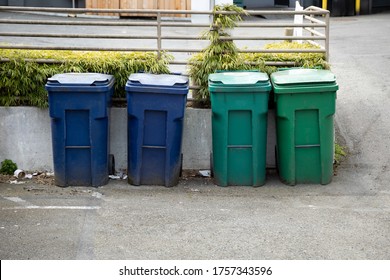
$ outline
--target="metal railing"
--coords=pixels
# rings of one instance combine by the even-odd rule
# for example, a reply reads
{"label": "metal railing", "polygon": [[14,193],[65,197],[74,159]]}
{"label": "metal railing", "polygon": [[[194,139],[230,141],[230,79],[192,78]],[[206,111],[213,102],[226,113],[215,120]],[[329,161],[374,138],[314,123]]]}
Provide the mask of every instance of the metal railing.
{"label": "metal railing", "polygon": [[[61,13],[70,16],[41,19],[25,19],[30,17],[21,16],[22,19],[0,18],[0,49],[61,50],[88,51],[154,51],[160,56],[164,51],[173,54],[174,60],[169,64],[185,68],[191,55],[200,51],[209,44],[208,40],[201,38],[200,33],[210,28],[210,23],[194,23],[187,21],[168,20],[164,17],[180,14],[202,15],[211,19],[212,11],[146,10],[81,9],[14,7],[6,7],[0,6],[0,13],[5,12],[42,12],[46,15]],[[302,15],[304,20],[302,23],[296,23],[292,20],[281,22],[277,20],[245,20],[239,23],[230,37],[221,37],[221,40],[232,40],[238,43],[242,42],[247,43],[253,47],[239,47],[239,51],[243,53],[323,53],[327,62],[329,58],[329,11],[314,7],[310,7],[302,11],[280,11],[276,10],[254,11],[246,11],[251,16],[291,16]],[[319,47],[310,49],[264,49],[260,47],[262,42],[296,40],[307,41]],[[141,21],[132,19],[131,20],[102,17],[78,17],[79,14],[96,14],[103,13],[142,15],[149,14],[153,17]],[[120,34],[106,33],[100,30],[77,32],[77,28],[124,28]],[[265,65],[276,66],[295,66],[295,61],[267,61]],[[63,61],[52,59],[28,59],[40,63],[60,63]],[[305,35],[299,36],[292,36],[291,28],[301,28]],[[93,45],[83,46],[85,40],[93,40]],[[148,43],[130,47],[135,41]],[[198,90],[199,86],[191,84],[190,90]],[[64,39],[73,39],[71,44],[64,44]],[[121,34],[130,31],[136,30],[136,34]],[[0,62],[6,62],[10,59],[0,57]],[[22,43],[21,39],[28,39],[27,43]],[[117,44],[112,47],[112,42],[122,42]],[[102,41],[110,42],[103,46]],[[178,70],[185,74],[186,69]],[[39,39],[50,42],[41,43]],[[117,98],[118,101],[124,101],[123,98]],[[49,28],[50,32],[41,31]],[[261,31],[265,31],[265,35],[261,35]],[[185,48],[177,46],[187,45]],[[62,28],[62,32],[56,30]],[[218,12],[224,14],[229,12]],[[3,38],[12,39],[8,41]],[[286,29],[290,29],[288,33]]]}
{"label": "metal railing", "polygon": [[[70,18],[44,19],[0,19],[0,49],[66,50],[85,51],[156,51],[159,55],[163,52],[173,53],[175,58],[172,64],[184,65],[188,63],[186,55],[201,51],[206,46],[198,42],[208,43],[200,37],[200,31],[210,27],[210,23],[195,23],[175,20],[171,21],[164,20],[164,17],[181,14],[212,16],[212,11],[164,10],[156,10],[144,9],[138,10],[118,9],[50,8],[21,7],[0,6],[0,12],[35,12],[58,13],[75,16]],[[288,16],[303,15],[304,23],[283,22],[258,20],[254,21],[244,21],[239,23],[231,37],[221,37],[222,40],[232,40],[236,42],[242,42],[257,46],[263,42],[291,40],[297,40],[308,41],[321,47],[310,49],[264,49],[257,47],[238,47],[242,53],[324,53],[327,61],[329,60],[329,11],[317,7],[311,6],[302,11],[278,10],[246,11],[251,16]],[[41,26],[94,27],[128,27],[132,29],[149,29],[142,34],[107,34],[103,32],[98,34],[82,33],[75,33],[70,27],[64,32],[23,31],[19,32],[3,30],[12,29],[12,26],[29,26]],[[150,14],[153,20],[133,20],[98,18],[78,18],[80,14],[97,14],[101,13],[124,14]],[[39,44],[32,42],[22,44],[6,42],[6,38],[34,38],[59,39],[70,38],[75,39],[70,46],[59,42],[52,41],[48,44]],[[115,40],[127,40],[120,46],[115,45],[106,46],[94,45],[90,47],[77,43],[84,39]],[[298,36],[286,35],[285,28],[302,28],[304,35]],[[261,35],[261,30],[272,30],[275,35]],[[289,65],[289,62],[268,62],[269,65]],[[140,40],[147,42],[148,46],[132,43]],[[181,29],[183,34],[174,35]],[[225,15],[232,12],[217,12]],[[190,46],[179,48],[184,43]],[[245,32],[249,28],[252,32]]]}
{"label": "metal railing", "polygon": [[[195,53],[199,52],[210,43],[199,35],[210,27],[210,23],[195,23],[188,21],[173,20],[167,17],[179,14],[202,15],[207,19],[212,17],[212,11],[162,10],[96,9],[68,8],[48,8],[0,6],[0,13],[5,12],[21,12],[38,13],[42,12],[46,15],[57,14],[64,14],[69,16],[67,17],[29,19],[23,15],[22,19],[0,18],[0,49],[53,50],[96,51],[152,51],[161,56],[162,52],[170,52],[175,59],[169,63],[185,69],[175,69],[185,74],[189,58]],[[238,46],[240,53],[324,53],[326,61],[329,61],[329,11],[313,6],[302,11],[276,10],[246,11],[252,17],[262,16],[292,17],[301,14],[304,19],[302,23],[294,23],[292,18],[288,21],[272,20],[245,20],[239,23],[230,37],[221,37],[220,40],[233,40],[237,45],[242,42],[245,46]],[[307,41],[319,47],[310,49],[263,49],[260,45],[269,42],[291,40]],[[78,15],[103,13],[141,15],[150,14],[151,18],[142,20],[126,19],[115,17],[82,17]],[[296,66],[294,61],[268,61],[264,64],[271,66]],[[51,59],[28,59],[40,63],[60,63],[63,61]],[[119,28],[121,32],[107,33],[96,28]],[[291,28],[302,28],[302,36],[292,36]],[[94,28],[92,32],[88,30],[77,32],[79,28]],[[0,62],[6,62],[10,59],[0,57]],[[190,89],[195,90],[200,87],[191,84]],[[87,40],[93,40],[89,45],[84,45]],[[232,12],[217,12],[223,14],[227,14]],[[41,31],[49,28],[51,32]],[[21,39],[28,39],[23,43]],[[62,33],[57,29],[62,28]],[[250,63],[256,65],[256,61]],[[290,29],[288,33],[286,29]]]}

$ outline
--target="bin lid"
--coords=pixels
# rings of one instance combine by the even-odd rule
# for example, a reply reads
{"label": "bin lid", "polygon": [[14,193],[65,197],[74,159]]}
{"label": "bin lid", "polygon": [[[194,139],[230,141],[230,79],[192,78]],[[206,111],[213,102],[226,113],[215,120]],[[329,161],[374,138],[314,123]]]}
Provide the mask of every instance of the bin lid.
{"label": "bin lid", "polygon": [[276,72],[271,75],[272,84],[273,83],[280,86],[287,85],[291,86],[292,85],[315,84],[331,84],[335,83],[336,79],[334,74],[330,70],[314,69],[290,69]]}
{"label": "bin lid", "polygon": [[68,86],[104,86],[110,83],[114,78],[112,75],[96,73],[63,73],[61,74],[57,74],[50,78],[48,78],[48,84],[58,84]]}
{"label": "bin lid", "polygon": [[227,72],[214,73],[209,75],[209,82],[216,84],[220,84],[228,86],[253,86],[257,84],[264,84],[269,82],[269,78],[266,73],[250,71],[231,71]]}
{"label": "bin lid", "polygon": [[188,81],[189,81],[188,77],[183,76],[179,75],[169,74],[160,74],[140,73],[133,73],[135,74],[131,74],[128,80],[132,85],[138,84],[146,86],[167,87],[187,87]]}

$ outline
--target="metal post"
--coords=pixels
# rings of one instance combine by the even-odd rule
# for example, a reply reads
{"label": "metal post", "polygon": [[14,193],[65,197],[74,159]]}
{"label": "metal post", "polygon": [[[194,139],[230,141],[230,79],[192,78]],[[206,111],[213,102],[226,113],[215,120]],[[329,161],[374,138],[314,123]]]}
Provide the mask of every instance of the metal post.
{"label": "metal post", "polygon": [[[210,0],[210,10],[213,11],[215,6],[215,0]],[[209,18],[210,24],[210,26],[212,26],[214,22],[214,14],[212,13]]]}
{"label": "metal post", "polygon": [[355,0],[355,11],[356,15],[360,15],[361,3],[361,1],[359,0]]}
{"label": "metal post", "polygon": [[[310,32],[311,34],[311,36],[315,36],[316,35],[312,32]],[[316,17],[312,14],[309,16],[312,18]],[[314,31],[315,29],[313,26],[312,30]]]}
{"label": "metal post", "polygon": [[158,55],[158,59],[162,58],[161,57],[161,51],[162,47],[161,38],[161,14],[159,10],[157,13],[157,43]]}
{"label": "metal post", "polygon": [[325,21],[326,25],[325,30],[325,48],[326,52],[325,56],[325,60],[329,63],[329,43],[330,37],[329,39],[330,31],[330,14],[328,11],[325,16]]}
{"label": "metal post", "polygon": [[328,7],[327,3],[328,5],[327,1],[329,0],[322,0],[322,8],[325,10],[327,10],[327,5]]}
{"label": "metal post", "polygon": [[72,0],[72,8],[75,8],[75,0]]}

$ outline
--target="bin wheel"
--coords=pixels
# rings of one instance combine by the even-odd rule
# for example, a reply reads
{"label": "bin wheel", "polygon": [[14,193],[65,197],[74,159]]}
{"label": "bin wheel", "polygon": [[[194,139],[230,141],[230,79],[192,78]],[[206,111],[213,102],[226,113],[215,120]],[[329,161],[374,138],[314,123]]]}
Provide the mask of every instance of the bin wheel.
{"label": "bin wheel", "polygon": [[115,161],[114,156],[113,154],[109,154],[109,158],[108,161],[109,159],[108,163],[109,175],[115,175]]}
{"label": "bin wheel", "polygon": [[180,168],[179,177],[182,177],[183,169],[183,154],[181,154],[180,163]]}
{"label": "bin wheel", "polygon": [[214,154],[210,153],[210,177],[214,177],[214,173],[213,160],[213,155]]}

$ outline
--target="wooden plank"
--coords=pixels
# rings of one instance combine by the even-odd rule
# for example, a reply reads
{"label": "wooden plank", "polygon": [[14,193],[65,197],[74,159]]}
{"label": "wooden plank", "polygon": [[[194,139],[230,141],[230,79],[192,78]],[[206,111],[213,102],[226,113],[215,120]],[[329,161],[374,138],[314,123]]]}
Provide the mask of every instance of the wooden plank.
{"label": "wooden plank", "polygon": [[93,4],[94,0],[86,0],[86,8],[89,9],[93,7]]}
{"label": "wooden plank", "polygon": [[[86,8],[97,9],[119,9],[120,6],[119,5],[120,0],[107,0],[109,1],[103,0],[86,0]],[[89,13],[92,14],[103,15],[116,16],[119,14],[117,13]]]}
{"label": "wooden plank", "polygon": [[[157,9],[157,1],[159,0],[120,0],[120,9]],[[140,17],[154,17],[157,15],[153,14],[132,13],[121,13],[121,16]]]}
{"label": "wooden plank", "polygon": [[142,0],[137,0],[138,4],[137,2],[137,8],[140,9],[146,9],[149,5],[149,0],[144,1]]}
{"label": "wooden plank", "polygon": [[[181,10],[183,8],[182,5],[181,0],[173,0],[175,1],[171,1],[171,9],[176,10]],[[177,14],[173,16],[179,17],[183,17],[186,15],[182,14]]]}
{"label": "wooden plank", "polygon": [[[190,9],[191,5],[190,6],[191,0],[115,0],[119,2],[119,9],[151,9],[172,10],[186,10]],[[139,16],[143,16],[147,17],[156,16],[156,15],[149,14],[121,13],[121,16],[131,16],[135,17]],[[162,16],[188,17],[188,15],[178,14],[171,14],[167,15]],[[86,0],[88,2],[92,0]]]}
{"label": "wooden plank", "polygon": [[[175,3],[175,9],[178,10],[184,10],[186,9],[185,0],[176,0]],[[184,14],[182,14],[178,16],[182,17],[186,17],[186,15]]]}

